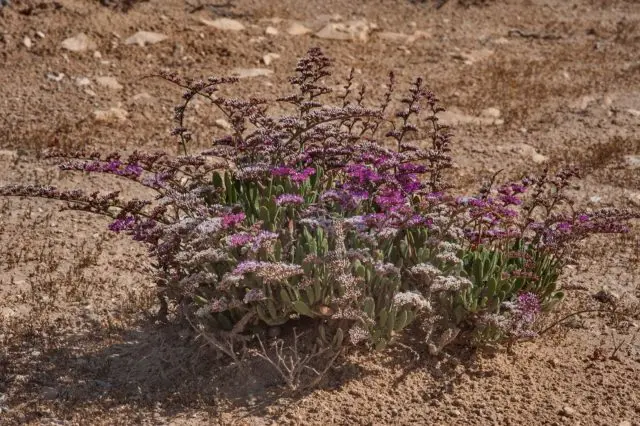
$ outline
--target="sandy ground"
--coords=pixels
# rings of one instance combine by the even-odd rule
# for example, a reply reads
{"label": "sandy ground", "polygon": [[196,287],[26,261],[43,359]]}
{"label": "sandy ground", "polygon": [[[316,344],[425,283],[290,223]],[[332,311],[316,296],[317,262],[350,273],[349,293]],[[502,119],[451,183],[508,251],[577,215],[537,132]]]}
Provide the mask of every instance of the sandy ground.
{"label": "sandy ground", "polygon": [[[170,136],[172,108],[179,101],[180,91],[152,75],[167,69],[191,76],[228,75],[240,69],[266,68],[274,74],[243,79],[235,94],[271,96],[284,93],[295,62],[309,47],[318,46],[334,59],[336,88],[352,66],[373,97],[382,93],[385,74],[393,69],[401,83],[422,75],[448,110],[442,118],[455,126],[456,184],[466,188],[502,169],[505,178],[574,160],[585,168],[585,179],[571,191],[575,202],[583,206],[640,208],[640,3],[636,0],[450,0],[437,10],[434,3],[399,0],[355,1],[237,0],[228,5],[199,7],[197,1],[155,0],[134,3],[129,11],[101,5],[99,0],[17,0],[0,12],[0,184],[25,182],[100,189],[119,188],[135,195],[135,189],[107,177],[62,173],[37,154],[44,148],[95,148],[103,150],[164,149],[176,153],[176,140]],[[569,297],[546,324],[583,309],[609,309],[607,313],[587,313],[571,317],[534,342],[519,344],[512,356],[501,348],[478,351],[452,347],[446,356],[436,359],[398,347],[373,356],[353,355],[332,372],[320,389],[304,393],[283,391],[276,376],[263,366],[225,367],[194,336],[177,326],[154,324],[153,282],[144,248],[106,230],[106,220],[59,209],[59,204],[38,200],[0,199],[0,424],[150,424],[196,425],[204,424],[513,424],[640,425],[640,242],[637,223],[626,238],[591,239],[580,247],[576,264],[561,278]],[[215,112],[200,104],[191,112],[192,122],[199,131],[193,150],[208,146],[212,136],[222,134]],[[343,41],[316,36],[330,24],[351,25],[355,33]],[[126,40],[138,31],[157,32],[167,37],[154,45],[127,44]],[[219,18],[236,19],[244,28],[226,31],[207,24]],[[604,287],[617,296],[614,306],[604,305],[592,296]],[[307,34],[289,34],[293,23],[309,29]]]}

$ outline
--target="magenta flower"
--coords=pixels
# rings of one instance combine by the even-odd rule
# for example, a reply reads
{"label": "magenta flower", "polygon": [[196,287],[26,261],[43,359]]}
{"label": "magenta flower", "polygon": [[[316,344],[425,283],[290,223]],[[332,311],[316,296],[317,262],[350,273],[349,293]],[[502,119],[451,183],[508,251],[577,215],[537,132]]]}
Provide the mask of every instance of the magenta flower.
{"label": "magenta flower", "polygon": [[295,170],[289,167],[284,166],[280,166],[272,169],[271,170],[272,175],[277,176],[290,176],[295,173]]}
{"label": "magenta flower", "polygon": [[313,168],[308,167],[299,172],[296,172],[291,175],[291,180],[295,182],[302,182],[309,178],[311,176],[315,174],[315,169]]}
{"label": "magenta flower", "polygon": [[236,214],[231,214],[223,216],[223,228],[227,228],[235,226],[240,223],[246,218],[245,214],[241,212]]}

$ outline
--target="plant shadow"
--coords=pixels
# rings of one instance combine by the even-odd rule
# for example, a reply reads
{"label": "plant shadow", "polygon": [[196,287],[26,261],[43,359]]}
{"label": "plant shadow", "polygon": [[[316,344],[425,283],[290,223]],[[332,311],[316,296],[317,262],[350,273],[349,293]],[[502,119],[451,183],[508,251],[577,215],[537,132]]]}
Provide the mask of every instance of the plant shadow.
{"label": "plant shadow", "polygon": [[[284,409],[284,405],[307,395],[314,389],[292,391],[285,387],[277,371],[263,359],[252,355],[234,364],[226,357],[219,356],[193,333],[176,324],[159,324],[146,320],[117,331],[106,332],[98,323],[82,333],[40,333],[24,334],[11,338],[0,353],[0,409],[5,419],[21,424],[40,421],[52,415],[71,415],[84,407],[106,413],[113,409],[125,407],[139,413],[155,413],[169,418],[195,410],[207,411],[213,417],[230,412],[238,413],[240,417],[255,416],[266,418]],[[362,375],[361,369],[345,360],[338,374],[328,374],[320,388],[338,388],[347,381]]]}

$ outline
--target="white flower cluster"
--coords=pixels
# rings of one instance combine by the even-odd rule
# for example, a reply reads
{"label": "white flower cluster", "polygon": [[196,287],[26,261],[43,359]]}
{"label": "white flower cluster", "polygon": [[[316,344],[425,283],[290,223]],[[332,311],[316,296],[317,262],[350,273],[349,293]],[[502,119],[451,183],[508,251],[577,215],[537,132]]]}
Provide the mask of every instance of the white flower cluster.
{"label": "white flower cluster", "polygon": [[393,306],[400,307],[410,305],[420,310],[425,309],[430,310],[430,304],[428,300],[421,294],[417,291],[409,291],[405,292],[400,292],[395,294],[393,298]]}
{"label": "white flower cluster", "polygon": [[432,292],[447,291],[460,291],[470,287],[472,283],[466,278],[461,277],[457,276],[445,276],[441,275],[436,277],[430,288]]}
{"label": "white flower cluster", "polygon": [[416,276],[424,279],[430,282],[431,281],[442,274],[442,271],[430,263],[421,263],[410,268],[409,271],[412,274]]}
{"label": "white flower cluster", "polygon": [[358,325],[354,325],[349,331],[349,340],[351,344],[356,345],[363,341],[369,339],[370,334],[367,330],[362,327]]}

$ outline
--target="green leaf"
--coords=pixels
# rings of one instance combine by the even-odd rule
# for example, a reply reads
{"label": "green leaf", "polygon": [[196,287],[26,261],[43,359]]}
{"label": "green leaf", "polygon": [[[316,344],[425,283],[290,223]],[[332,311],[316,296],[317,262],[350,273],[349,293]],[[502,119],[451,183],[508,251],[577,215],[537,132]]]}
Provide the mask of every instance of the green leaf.
{"label": "green leaf", "polygon": [[277,309],[273,300],[268,300],[267,299],[266,304],[270,317],[274,320],[276,320],[278,317]]}
{"label": "green leaf", "polygon": [[223,188],[224,186],[222,177],[220,172],[214,172],[212,176],[212,183],[215,188]]}
{"label": "green leaf", "polygon": [[317,301],[313,286],[309,286],[305,288],[305,292],[308,300],[308,305],[311,306],[315,305]]}
{"label": "green leaf", "polygon": [[370,318],[374,318],[375,312],[375,303],[372,297],[366,297],[363,303],[363,310]]}
{"label": "green leaf", "polygon": [[277,239],[274,244],[273,248],[274,256],[276,262],[281,262],[282,260],[282,245],[281,240]]}
{"label": "green leaf", "polygon": [[406,326],[408,319],[407,311],[403,310],[396,316],[395,321],[394,329],[395,331],[399,331],[401,330]]}
{"label": "green leaf", "polygon": [[199,305],[205,305],[209,303],[209,301],[201,296],[200,295],[196,295],[195,294],[194,299]]}
{"label": "green leaf", "polygon": [[259,212],[260,219],[264,221],[266,225],[267,224],[271,224],[270,215],[269,211],[266,206],[261,206]]}
{"label": "green leaf", "polygon": [[308,306],[308,305],[303,302],[298,300],[292,303],[293,307],[298,314],[303,315],[309,317],[314,317],[313,313]]}
{"label": "green leaf", "polygon": [[342,329],[343,328],[337,328],[336,332],[334,336],[333,341],[332,343],[334,347],[339,347],[342,345],[344,338],[344,333]]}
{"label": "green leaf", "polygon": [[286,288],[282,288],[280,291],[280,297],[283,303],[287,304],[291,304],[291,298]]}

